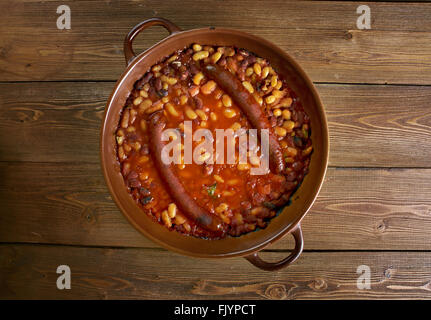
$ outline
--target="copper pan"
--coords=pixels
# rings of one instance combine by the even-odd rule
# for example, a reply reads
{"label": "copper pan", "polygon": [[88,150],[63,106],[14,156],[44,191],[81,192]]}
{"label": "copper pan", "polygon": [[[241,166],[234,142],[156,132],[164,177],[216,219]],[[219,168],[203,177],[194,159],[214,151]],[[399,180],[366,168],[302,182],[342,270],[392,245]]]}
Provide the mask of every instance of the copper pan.
{"label": "copper pan", "polygon": [[[104,176],[112,197],[125,216],[136,229],[155,242],[164,247],[175,252],[193,257],[212,258],[243,257],[259,268],[266,270],[277,270],[294,262],[301,255],[304,241],[301,228],[301,222],[315,200],[323,182],[327,167],[329,147],[328,128],[323,106],[313,83],[296,61],[280,48],[266,40],[241,31],[213,27],[183,31],[170,21],[160,18],[153,18],[136,25],[126,37],[124,43],[124,51],[127,67],[117,82],[106,106],[101,133],[100,156]],[[177,50],[188,46],[194,43],[222,46],[234,46],[246,49],[269,60],[272,65],[285,79],[301,100],[305,110],[311,119],[311,136],[314,150],[311,159],[309,171],[301,185],[293,196],[290,204],[284,208],[280,214],[271,220],[266,228],[237,237],[229,237],[219,240],[208,240],[187,236],[174,232],[155,222],[140,209],[126,190],[119,164],[116,159],[115,135],[121,111],[134,84],[150,67]],[[295,247],[287,257],[277,262],[265,262],[259,257],[258,252],[289,233],[295,238]],[[167,29],[170,35],[138,55],[133,52],[132,45],[133,39],[143,30],[156,25]]]}

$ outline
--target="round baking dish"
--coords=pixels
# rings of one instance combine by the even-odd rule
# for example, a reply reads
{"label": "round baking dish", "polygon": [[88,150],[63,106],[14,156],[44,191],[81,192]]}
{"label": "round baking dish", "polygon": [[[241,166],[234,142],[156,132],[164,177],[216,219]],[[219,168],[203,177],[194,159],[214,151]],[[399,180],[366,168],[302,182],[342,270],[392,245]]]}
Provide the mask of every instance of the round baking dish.
{"label": "round baking dish", "polygon": [[[218,258],[242,256],[259,268],[266,270],[277,270],[294,262],[302,252],[304,242],[301,227],[301,221],[315,200],[323,182],[328,162],[329,143],[327,123],[322,103],[312,82],[299,65],[286,53],[275,45],[264,39],[239,31],[213,27],[183,31],[171,22],[161,18],[152,18],[141,23],[134,27],[125,38],[124,47],[127,68],[118,81],[107,103],[102,125],[100,151],[103,174],[113,199],[131,224],[144,235],[167,249],[189,256],[208,258]],[[218,240],[207,240],[189,236],[172,231],[155,222],[138,207],[126,189],[116,154],[115,134],[120,118],[120,113],[135,82],[152,66],[170,54],[194,43],[208,44],[219,46],[234,46],[245,49],[269,60],[278,73],[283,75],[291,88],[295,91],[311,121],[311,137],[313,144],[313,152],[308,173],[301,185],[293,195],[290,204],[284,208],[280,214],[273,218],[266,228],[237,237],[228,237]],[[270,244],[289,233],[293,235],[295,242],[295,247],[286,259],[276,262],[264,262],[257,253]],[[135,55],[132,46],[133,40],[142,30],[155,25],[162,26],[168,30],[170,35],[139,55]]]}

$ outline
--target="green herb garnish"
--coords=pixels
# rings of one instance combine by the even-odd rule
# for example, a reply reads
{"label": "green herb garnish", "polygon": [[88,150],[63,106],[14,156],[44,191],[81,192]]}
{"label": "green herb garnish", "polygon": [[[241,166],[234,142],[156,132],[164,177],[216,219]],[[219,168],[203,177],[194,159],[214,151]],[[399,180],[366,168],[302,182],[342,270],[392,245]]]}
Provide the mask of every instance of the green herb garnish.
{"label": "green herb garnish", "polygon": [[216,198],[215,193],[217,185],[217,183],[214,183],[214,184],[207,187],[207,191],[209,196],[213,198]]}

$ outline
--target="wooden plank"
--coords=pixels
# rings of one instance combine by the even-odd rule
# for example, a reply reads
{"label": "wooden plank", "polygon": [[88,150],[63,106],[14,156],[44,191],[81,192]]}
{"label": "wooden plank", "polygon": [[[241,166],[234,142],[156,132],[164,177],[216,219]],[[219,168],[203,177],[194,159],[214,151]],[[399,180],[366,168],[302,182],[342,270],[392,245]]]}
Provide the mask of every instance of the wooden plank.
{"label": "wooden plank", "polygon": [[429,87],[399,86],[384,86],[318,85],[317,89],[321,95],[328,119],[330,138],[330,165],[337,166],[376,167],[431,167],[431,110],[429,106],[431,99],[431,91]]}
{"label": "wooden plank", "polygon": [[5,161],[61,161],[98,162],[99,137],[105,102],[114,86],[114,83],[14,83],[12,84],[0,84],[0,118],[2,122],[0,129],[0,160]]}
{"label": "wooden plank", "polygon": [[[116,207],[110,197],[97,164],[27,163],[0,163],[0,203],[2,204],[0,218],[0,242],[21,242],[101,246],[142,247],[158,247],[139,233],[129,224]],[[328,171],[324,185],[316,202],[303,221],[305,248],[311,250],[428,250],[431,246],[431,239],[428,234],[431,229],[431,169],[406,169],[398,170],[376,169],[332,169]],[[271,249],[288,249],[293,247],[291,237],[288,236],[272,245]]]}
{"label": "wooden plank", "polygon": [[99,165],[82,163],[72,164],[60,164],[55,165],[42,163],[24,164],[1,163],[0,201],[2,205],[1,212],[1,241],[10,242],[21,241],[39,243],[59,243],[97,245],[144,246],[156,246],[141,235],[126,221],[113,202],[106,187]]}
{"label": "wooden plank", "polygon": [[[44,246],[13,246],[0,246],[0,299],[204,299],[368,299],[372,298],[387,299],[431,299],[431,252],[341,252],[335,253],[305,252],[296,263],[285,269],[275,272],[264,272],[257,269],[241,258],[207,260],[185,257],[165,251],[146,249],[109,249]],[[68,265],[71,269],[71,290],[57,290],[56,285],[57,276],[56,270],[59,265]],[[358,275],[356,271],[359,265],[366,265],[370,267],[370,289],[357,289]],[[282,258],[286,253],[274,252],[265,254],[266,259],[274,260]]]}
{"label": "wooden plank", "polygon": [[[317,86],[322,98],[328,118],[330,134],[330,166],[359,167],[430,167],[431,149],[431,110],[428,105],[431,100],[431,87],[416,86],[344,85],[327,85],[321,84]],[[0,120],[2,124],[0,128],[0,161],[69,162],[73,161],[98,163],[99,133],[105,103],[114,85],[113,83],[83,83],[63,82],[61,83],[18,83],[0,84]]]}
{"label": "wooden plank", "polygon": [[[122,47],[123,38],[133,25],[145,19],[158,16],[170,19],[184,29],[212,26],[239,29],[261,36],[277,44],[296,58],[315,82],[324,82],[421,84],[431,84],[431,24],[429,18],[431,11],[431,4],[421,3],[368,3],[372,11],[372,30],[361,31],[356,28],[358,2],[290,2],[279,0],[270,2],[238,0],[223,1],[220,5],[208,6],[208,2],[187,0],[183,1],[160,1],[154,0],[137,3],[133,1],[106,1],[102,3],[91,1],[69,2],[72,14],[72,28],[68,30],[57,30],[56,25],[58,3],[54,1],[31,1],[18,2],[9,0],[0,3],[0,13],[2,37],[0,41],[0,81],[43,80],[116,80],[125,68]],[[144,32],[136,46],[137,51],[147,48],[166,35],[159,27]]]}

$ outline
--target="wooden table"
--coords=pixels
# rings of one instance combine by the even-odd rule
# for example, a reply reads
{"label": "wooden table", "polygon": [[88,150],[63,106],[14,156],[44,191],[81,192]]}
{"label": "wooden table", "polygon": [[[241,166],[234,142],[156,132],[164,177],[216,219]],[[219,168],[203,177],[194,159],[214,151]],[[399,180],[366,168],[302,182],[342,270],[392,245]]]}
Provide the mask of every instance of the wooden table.
{"label": "wooden table", "polygon": [[[235,0],[210,2],[206,1],[18,1],[7,0],[0,2],[0,298],[191,299],[251,299],[431,298],[431,3],[323,2],[247,1]],[[114,84],[124,69],[122,42],[125,35],[136,23],[154,16],[170,19],[184,29],[211,26],[244,30],[274,42],[293,56],[313,79],[324,103],[330,127],[330,165],[322,191],[303,223],[305,251],[296,263],[282,271],[269,273],[257,269],[241,258],[218,260],[193,259],[167,251],[143,237],[126,221],[110,197],[102,176],[99,161],[99,131],[105,104]],[[166,32],[156,27],[142,33],[134,48],[139,52],[164,37]],[[281,259],[292,247],[292,240],[288,236],[266,250],[263,256],[270,260]],[[56,8],[63,4],[70,5],[72,22],[71,30],[58,30]],[[72,290],[57,290],[58,265],[69,265],[72,272]],[[356,7],[365,3],[371,8],[371,30],[358,30]],[[362,264],[370,267],[371,289],[359,289],[357,268]]]}

